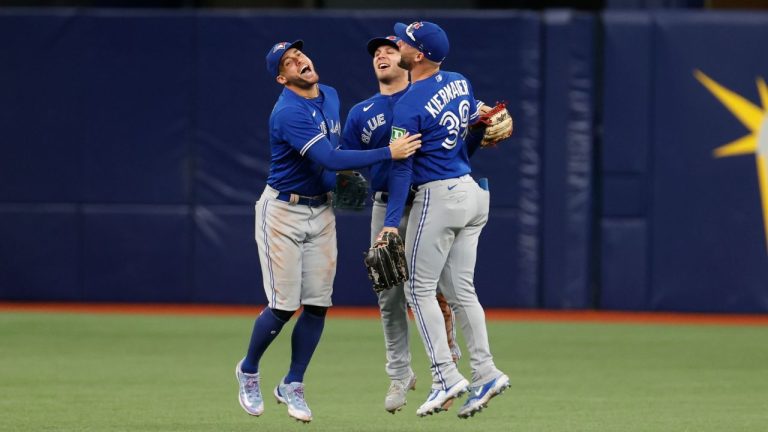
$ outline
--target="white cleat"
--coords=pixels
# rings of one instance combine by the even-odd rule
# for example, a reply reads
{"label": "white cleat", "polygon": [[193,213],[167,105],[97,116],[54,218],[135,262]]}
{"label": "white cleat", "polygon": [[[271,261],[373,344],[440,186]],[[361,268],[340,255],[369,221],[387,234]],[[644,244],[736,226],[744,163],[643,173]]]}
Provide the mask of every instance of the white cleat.
{"label": "white cleat", "polygon": [[470,394],[467,400],[457,413],[458,417],[466,419],[473,416],[487,406],[488,402],[494,397],[500,394],[505,390],[510,387],[509,376],[502,374],[496,378],[481,386],[473,387],[469,389]]}
{"label": "white cleat", "polygon": [[402,407],[406,405],[406,395],[409,390],[415,390],[416,379],[416,375],[411,372],[410,376],[399,380],[392,380],[385,399],[385,410],[393,414],[402,409]]}
{"label": "white cleat", "polygon": [[293,382],[288,384],[280,383],[273,391],[278,403],[286,404],[288,408],[288,415],[301,422],[307,423],[312,420],[312,414],[304,398],[304,387],[303,383],[297,382]]}
{"label": "white cleat", "polygon": [[466,379],[462,378],[461,380],[448,388],[444,390],[432,390],[429,395],[425,403],[423,404],[417,409],[416,414],[421,417],[446,410],[455,398],[465,393],[468,389],[469,383]]}
{"label": "white cleat", "polygon": [[260,388],[260,377],[258,373],[254,374],[243,373],[241,369],[242,359],[236,366],[235,374],[239,385],[239,402],[241,406],[249,415],[256,416],[260,416],[264,411],[264,404],[262,394]]}

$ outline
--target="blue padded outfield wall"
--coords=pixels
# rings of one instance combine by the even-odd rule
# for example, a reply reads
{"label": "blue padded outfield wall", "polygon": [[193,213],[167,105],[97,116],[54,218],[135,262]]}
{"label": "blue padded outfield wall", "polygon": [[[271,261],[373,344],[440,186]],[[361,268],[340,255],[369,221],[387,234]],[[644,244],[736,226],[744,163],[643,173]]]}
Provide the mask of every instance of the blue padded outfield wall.
{"label": "blue padded outfield wall", "polygon": [[[264,69],[264,54],[275,41],[302,38],[323,82],[339,89],[343,119],[350,106],[378,91],[365,45],[369,38],[391,33],[393,22],[421,19],[439,22],[451,37],[451,52],[443,68],[461,72],[473,82],[476,96],[489,103],[505,99],[516,122],[513,138],[498,148],[478,152],[472,160],[475,177],[489,177],[492,195],[490,220],[480,240],[476,285],[480,299],[487,307],[562,308],[759,312],[768,310],[768,254],[761,193],[768,197],[764,156],[768,153],[768,91],[759,77],[768,75],[768,62],[760,47],[768,37],[768,14],[685,12],[664,13],[612,12],[599,15],[567,11],[525,12],[261,12],[181,12],[0,9],[0,300],[236,303],[265,304],[253,230],[253,205],[264,187],[269,165],[266,124],[280,88]],[[367,244],[370,214],[337,211],[339,262],[333,302],[338,305],[376,305],[360,259]],[[712,151],[737,141],[717,154]]]}
{"label": "blue padded outfield wall", "polygon": [[[0,298],[18,300],[264,303],[257,251],[253,237],[253,206],[264,187],[269,164],[266,124],[280,87],[265,71],[264,54],[276,41],[303,38],[324,83],[338,88],[344,112],[378,90],[365,44],[370,37],[390,34],[393,22],[414,20],[413,16],[353,13],[200,13],[64,10],[55,13],[8,9],[0,14],[0,121],[2,157],[0,165]],[[479,152],[474,159],[476,175],[491,178],[493,214],[483,239],[477,284],[483,300],[492,305],[536,307],[539,298],[540,130],[541,23],[537,14],[524,12],[499,14],[425,14],[418,17],[440,22],[453,37],[451,56],[444,67],[460,70],[473,80],[477,97],[487,101],[508,100],[519,124],[513,141],[501,148]],[[362,264],[362,251],[368,247],[369,210],[359,213],[338,213],[339,263],[334,303],[372,305],[376,302]],[[482,32],[503,44],[512,61],[500,62],[498,46],[478,46],[470,35]],[[526,218],[517,216],[520,205]]]}
{"label": "blue padded outfield wall", "polygon": [[[768,37],[768,13],[607,13],[603,16],[604,32],[602,177],[601,262],[601,307],[611,309],[768,312],[768,213],[768,189],[766,163],[768,152],[768,90],[763,79],[768,78],[768,61],[763,46]],[[714,150],[737,141],[737,149],[732,156],[718,157]]]}

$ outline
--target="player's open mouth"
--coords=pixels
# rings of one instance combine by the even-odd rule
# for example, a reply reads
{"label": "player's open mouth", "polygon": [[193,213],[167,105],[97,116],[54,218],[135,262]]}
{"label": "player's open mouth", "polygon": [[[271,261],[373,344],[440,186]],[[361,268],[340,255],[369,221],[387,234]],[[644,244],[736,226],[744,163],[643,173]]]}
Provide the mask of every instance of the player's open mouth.
{"label": "player's open mouth", "polygon": [[381,70],[384,69],[391,67],[389,66],[391,65],[384,63],[382,63],[378,65],[377,68]]}
{"label": "player's open mouth", "polygon": [[306,73],[311,72],[311,68],[309,66],[305,66],[301,68],[300,73],[302,75]]}

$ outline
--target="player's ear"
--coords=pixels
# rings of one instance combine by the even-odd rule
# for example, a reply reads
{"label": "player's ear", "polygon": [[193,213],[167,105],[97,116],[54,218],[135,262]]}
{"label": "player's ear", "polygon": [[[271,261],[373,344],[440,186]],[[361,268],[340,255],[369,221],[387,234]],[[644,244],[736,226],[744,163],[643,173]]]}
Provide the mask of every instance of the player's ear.
{"label": "player's ear", "polygon": [[279,84],[284,85],[287,83],[287,79],[283,76],[282,75],[278,75],[276,78],[276,80]]}

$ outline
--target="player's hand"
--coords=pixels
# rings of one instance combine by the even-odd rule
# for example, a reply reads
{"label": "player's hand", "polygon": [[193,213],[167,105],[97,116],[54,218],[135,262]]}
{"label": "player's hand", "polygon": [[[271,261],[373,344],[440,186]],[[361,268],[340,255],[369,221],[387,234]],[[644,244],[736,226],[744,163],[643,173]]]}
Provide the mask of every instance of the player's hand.
{"label": "player's hand", "polygon": [[389,147],[392,159],[395,160],[406,159],[415,153],[421,146],[421,139],[420,141],[421,134],[417,134],[411,135],[407,133],[390,143]]}
{"label": "player's hand", "polygon": [[392,227],[385,227],[387,226],[383,227],[381,231],[377,237],[375,243],[374,241],[374,246],[377,245],[382,244],[387,242],[383,240],[385,236],[385,233],[389,232],[399,234],[398,228]]}

